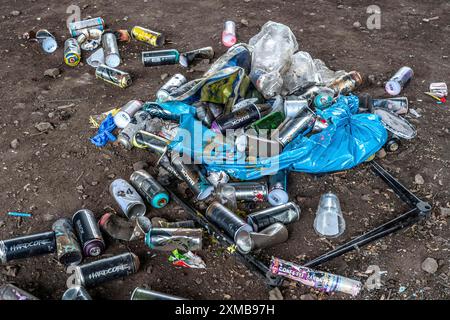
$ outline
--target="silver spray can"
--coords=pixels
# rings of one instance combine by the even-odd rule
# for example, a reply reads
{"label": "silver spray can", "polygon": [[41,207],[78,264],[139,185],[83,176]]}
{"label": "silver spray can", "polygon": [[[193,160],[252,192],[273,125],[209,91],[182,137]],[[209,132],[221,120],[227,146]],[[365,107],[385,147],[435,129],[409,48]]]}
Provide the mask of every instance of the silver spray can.
{"label": "silver spray can", "polygon": [[137,112],[132,118],[129,124],[119,133],[118,138],[119,143],[127,149],[132,149],[132,140],[135,134],[140,130],[145,130],[147,120],[150,119],[150,114],[142,110]]}
{"label": "silver spray can", "polygon": [[282,223],[276,223],[272,225],[259,232],[252,232],[243,237],[240,243],[240,251],[245,254],[258,249],[262,249],[276,245],[284,242],[288,240],[288,230]]}
{"label": "silver spray can", "polygon": [[177,228],[151,228],[149,232],[145,235],[145,242],[149,248],[157,250],[166,251],[172,251],[176,249],[186,251],[196,251],[202,249],[202,238],[203,230],[198,228],[199,229]]}
{"label": "silver spray can", "polygon": [[288,202],[288,203],[278,206],[268,208],[252,213],[247,216],[247,221],[253,228],[257,232],[271,225],[276,223],[289,224],[298,221],[301,211],[298,205],[292,202]]}
{"label": "silver spray can", "polygon": [[64,293],[61,300],[92,300],[91,296],[89,294],[84,287],[78,286],[73,286],[64,292]]}
{"label": "silver spray can", "polygon": [[279,170],[276,174],[269,176],[268,181],[268,199],[269,203],[273,206],[284,204],[288,202],[289,198],[287,191],[287,170]]}
{"label": "silver spray can", "polygon": [[278,142],[283,148],[301,134],[307,132],[312,129],[315,123],[315,118],[313,112],[306,110],[297,117],[295,118],[287,118],[280,126],[272,135],[272,139]]}
{"label": "silver spray can", "polygon": [[119,206],[122,212],[126,217],[130,219],[134,217],[141,216],[145,215],[146,211],[146,207],[141,197],[135,189],[128,182],[123,179],[116,179],[111,183],[110,188],[110,193],[113,197]]}
{"label": "silver spray can", "polygon": [[224,190],[230,187],[234,189],[234,196],[237,201],[258,202],[262,202],[267,200],[268,192],[267,184],[265,182],[259,183],[261,182],[234,182],[236,183],[219,184],[215,191],[217,196],[220,197],[221,194],[227,190]]}
{"label": "silver spray can", "polygon": [[27,292],[11,284],[5,284],[0,286],[0,300],[13,300],[18,301],[18,300],[22,301],[27,300],[39,300],[39,299]]}
{"label": "silver spray can", "polygon": [[114,122],[118,128],[124,128],[130,123],[133,116],[142,108],[143,104],[143,102],[139,100],[132,100],[128,102],[127,102],[114,117]]}
{"label": "silver spray can", "polygon": [[307,109],[309,104],[307,99],[299,98],[295,98],[297,99],[286,99],[284,102],[284,113],[286,118],[294,118],[302,112]]}
{"label": "silver spray can", "polygon": [[105,64],[110,67],[115,68],[119,66],[121,61],[117,43],[117,39],[113,32],[105,32],[102,36],[102,45],[104,52],[104,56]]}
{"label": "silver spray can", "polygon": [[187,79],[181,74],[175,74],[157,91],[156,96],[158,102],[163,102],[167,100],[171,93],[182,85],[186,83],[187,83]]}
{"label": "silver spray can", "polygon": [[135,187],[154,208],[162,208],[166,206],[169,201],[169,195],[166,190],[162,187],[156,179],[152,177],[149,173],[144,170],[139,170],[132,173],[130,177],[131,184]]}

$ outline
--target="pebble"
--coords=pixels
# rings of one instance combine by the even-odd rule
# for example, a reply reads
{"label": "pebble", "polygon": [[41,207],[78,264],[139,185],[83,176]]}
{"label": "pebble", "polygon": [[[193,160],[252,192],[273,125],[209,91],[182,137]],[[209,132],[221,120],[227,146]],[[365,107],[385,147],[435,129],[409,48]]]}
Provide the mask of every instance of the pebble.
{"label": "pebble", "polygon": [[0,220],[0,228],[4,226],[5,226],[5,222],[2,220]]}
{"label": "pebble", "polygon": [[422,270],[428,273],[433,274],[437,271],[438,267],[438,264],[436,260],[432,258],[428,257],[423,261],[421,266]]}
{"label": "pebble", "polygon": [[61,73],[59,68],[51,68],[44,71],[44,76],[46,76],[56,78]]}
{"label": "pebble", "polygon": [[231,295],[227,294],[223,294],[225,295],[223,296],[225,300],[230,300],[231,299]]}
{"label": "pebble", "polygon": [[304,294],[300,296],[300,300],[317,300],[315,296],[311,294]]}
{"label": "pebble", "polygon": [[357,21],[353,23],[353,27],[359,29],[361,27],[361,23],[358,21]]}
{"label": "pebble", "polygon": [[275,288],[269,291],[269,300],[282,300],[284,299],[282,294],[279,288],[275,287]]}
{"label": "pebble", "polygon": [[381,159],[385,158],[387,154],[385,150],[383,149],[385,148],[381,148],[376,154],[376,156],[380,159]]}
{"label": "pebble", "polygon": [[54,220],[54,216],[52,214],[46,213],[43,215],[43,220],[47,222],[50,221]]}
{"label": "pebble", "polygon": [[368,76],[368,79],[371,84],[376,84],[377,80],[376,82],[376,76],[372,74]]}
{"label": "pebble", "polygon": [[109,179],[114,179],[115,178],[115,174],[112,173],[107,176]]}
{"label": "pebble", "polygon": [[15,10],[11,12],[11,15],[14,16],[18,16],[22,13],[20,11],[16,10]]}
{"label": "pebble", "polygon": [[194,280],[196,281],[195,282],[199,285],[201,285],[203,281],[201,280],[203,279],[198,278]]}
{"label": "pebble", "polygon": [[153,268],[151,265],[147,267],[146,272],[149,274],[151,274],[153,270]]}
{"label": "pebble", "polygon": [[37,124],[36,123],[35,127],[38,131],[43,132],[47,131],[48,130],[53,129],[53,125],[51,123],[47,122],[41,122]]}
{"label": "pebble", "polygon": [[248,20],[246,19],[241,19],[240,23],[245,26],[247,27],[249,24]]}
{"label": "pebble", "polygon": [[440,207],[440,215],[445,218],[446,218],[450,217],[450,208]]}
{"label": "pebble", "polygon": [[164,80],[170,75],[168,73],[165,73],[161,74],[160,78],[162,79],[160,80]]}
{"label": "pebble", "polygon": [[17,139],[15,139],[10,142],[10,147],[15,150],[16,149],[17,149],[19,145],[19,140]]}
{"label": "pebble", "polygon": [[343,6],[345,5],[341,4],[337,6],[337,9],[342,9],[345,7]]}
{"label": "pebble", "polygon": [[415,177],[415,183],[419,185],[423,185],[425,183],[424,179],[420,174],[416,174]]}
{"label": "pebble", "polygon": [[134,171],[145,169],[149,166],[148,165],[146,162],[142,161],[138,161],[133,164],[133,167]]}

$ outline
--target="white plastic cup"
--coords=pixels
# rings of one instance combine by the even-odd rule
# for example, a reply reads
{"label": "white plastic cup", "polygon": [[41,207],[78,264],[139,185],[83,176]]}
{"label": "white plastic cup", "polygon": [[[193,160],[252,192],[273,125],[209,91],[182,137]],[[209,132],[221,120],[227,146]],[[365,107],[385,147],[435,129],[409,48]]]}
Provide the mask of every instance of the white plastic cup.
{"label": "white plastic cup", "polygon": [[330,192],[322,195],[320,199],[319,205],[314,222],[314,228],[316,232],[320,235],[325,237],[334,238],[340,236],[345,230],[345,221],[343,217],[338,197],[334,194]]}

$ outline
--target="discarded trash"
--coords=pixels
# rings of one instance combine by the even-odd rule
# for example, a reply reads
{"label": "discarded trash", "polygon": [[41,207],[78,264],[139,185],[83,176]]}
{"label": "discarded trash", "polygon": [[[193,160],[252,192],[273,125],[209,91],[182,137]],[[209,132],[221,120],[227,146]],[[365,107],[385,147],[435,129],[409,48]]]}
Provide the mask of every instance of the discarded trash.
{"label": "discarded trash", "polygon": [[130,178],[131,183],[144,197],[154,208],[163,208],[168,204],[169,200],[169,196],[167,192],[160,184],[160,183],[147,172],[144,170],[139,170],[134,172],[133,172]]}
{"label": "discarded trash", "polygon": [[165,40],[165,36],[161,33],[144,28],[142,27],[136,26],[132,28],[131,33],[132,37],[137,40],[141,41],[156,47],[158,46],[162,46],[164,44]]}
{"label": "discarded trash", "polygon": [[131,38],[131,36],[128,30],[122,29],[118,30],[117,29],[114,33],[117,39],[117,41],[122,42],[130,42]]}
{"label": "discarded trash", "polygon": [[117,139],[113,134],[112,132],[116,129],[116,126],[114,122],[114,119],[111,113],[109,113],[99,126],[97,134],[89,140],[97,147],[102,147],[106,145],[109,141],[115,142]]}
{"label": "discarded trash", "polygon": [[169,261],[172,262],[173,265],[178,266],[189,268],[199,269],[203,269],[206,268],[206,264],[204,262],[201,258],[190,251],[189,251],[185,253],[184,254],[179,252],[178,250],[174,250],[169,257]]}
{"label": "discarded trash", "polygon": [[75,37],[79,35],[84,31],[88,29],[97,29],[102,31],[104,30],[104,26],[105,24],[103,19],[99,17],[96,18],[95,18],[84,20],[76,21],[69,23],[69,31],[72,37]]}
{"label": "discarded trash", "polygon": [[447,84],[443,82],[439,83],[431,83],[429,89],[430,92],[437,95],[438,96],[442,97],[446,97],[448,95],[448,91]]}
{"label": "discarded trash", "polygon": [[104,53],[103,48],[99,48],[88,57],[86,61],[88,64],[89,65],[95,68],[96,68],[105,63],[104,60]]}
{"label": "discarded trash", "polygon": [[406,139],[413,139],[417,134],[416,129],[406,120],[387,110],[383,109],[374,109],[373,113],[380,116],[382,122],[386,129],[396,136]]}
{"label": "discarded trash", "polygon": [[259,105],[253,104],[248,105],[248,106],[241,108],[236,111],[221,116],[217,119],[211,124],[211,129],[218,133],[224,133],[228,130],[232,129],[236,129],[247,126],[256,120],[260,119],[271,111],[271,106],[266,104]]}
{"label": "discarded trash", "polygon": [[194,251],[202,249],[202,235],[203,233],[202,229],[174,228],[151,228],[145,237],[145,242],[148,247],[152,249],[164,251],[172,251],[176,249],[187,251]]}
{"label": "discarded trash", "polygon": [[45,29],[42,29],[37,31],[35,36],[37,41],[40,43],[42,50],[46,53],[51,53],[55,52],[58,46],[55,38],[49,31]]}
{"label": "discarded trash", "polygon": [[271,207],[252,213],[247,216],[247,221],[249,225],[251,225],[254,231],[257,232],[272,225],[276,223],[289,224],[299,220],[300,212],[301,212],[300,207],[296,204],[292,202],[288,202],[288,203],[277,206]]}
{"label": "discarded trash", "polygon": [[446,101],[446,97],[441,95],[442,94],[438,94],[429,92],[425,92],[425,94],[433,98],[438,101],[437,102],[438,104],[443,103],[447,102]]}
{"label": "discarded trash", "polygon": [[4,301],[5,300],[18,300],[22,301],[27,300],[39,300],[39,299],[27,292],[11,284],[4,284],[0,286],[0,300]]}
{"label": "discarded trash", "polygon": [[85,209],[81,209],[74,214],[72,218],[72,223],[80,241],[84,256],[89,257],[99,256],[103,252],[105,248],[105,244],[97,223],[93,214],[91,210]]}
{"label": "discarded trash", "polygon": [[287,191],[287,170],[279,170],[278,173],[269,176],[268,183],[268,200],[271,205],[274,206],[285,204],[288,202],[289,198]]}
{"label": "discarded trash", "polygon": [[311,131],[313,128],[316,120],[313,111],[312,113],[308,108],[295,118],[287,118],[280,126],[276,131],[272,133],[271,139],[277,141],[280,145],[281,150],[300,135],[304,135]]}
{"label": "discarded trash", "polygon": [[131,274],[136,273],[139,268],[140,264],[139,258],[134,254],[130,252],[103,259],[75,267],[75,280],[78,285],[85,287],[93,287],[105,282],[131,275]]}
{"label": "discarded trash", "polygon": [[399,94],[406,84],[410,81],[413,76],[413,70],[409,67],[403,66],[405,67],[400,68],[390,80],[386,83],[385,88],[386,92],[391,95],[394,96]]}
{"label": "discarded trash", "polygon": [[81,60],[81,49],[76,39],[72,38],[70,38],[65,41],[64,46],[64,60],[67,65],[73,67],[77,66]]}
{"label": "discarded trash", "polygon": [[398,115],[403,115],[407,113],[408,113],[409,108],[408,107],[408,101],[407,97],[396,97],[398,98],[382,99],[373,99],[372,102],[372,108],[383,109],[387,110],[394,113]]}
{"label": "discarded trash", "polygon": [[204,48],[197,49],[183,53],[180,54],[179,62],[183,67],[187,67],[196,60],[205,59],[213,59],[215,53],[212,47],[202,47]]}
{"label": "discarded trash", "polygon": [[134,217],[141,216],[145,215],[146,211],[146,207],[143,200],[139,194],[128,182],[123,179],[115,179],[111,184],[109,189],[110,193],[119,206],[124,216],[130,219]]}
{"label": "discarded trash", "polygon": [[102,37],[103,31],[96,29],[84,29],[86,30],[82,30],[81,34],[77,36],[77,41],[79,44],[81,49],[87,51],[92,51],[96,49],[97,49],[102,41]]}
{"label": "discarded trash", "polygon": [[309,268],[297,265],[293,263],[276,258],[272,258],[270,268],[270,270],[273,274],[286,277],[299,282],[303,284],[328,293],[337,291],[349,294],[355,297],[362,290],[362,282],[326,272],[316,271]]}
{"label": "discarded trash", "polygon": [[131,121],[131,119],[137,111],[138,111],[142,108],[143,104],[143,102],[139,100],[132,100],[128,102],[127,102],[114,117],[114,122],[117,127],[122,129],[126,127]]}
{"label": "discarded trash", "polygon": [[119,66],[121,62],[121,60],[118,48],[117,41],[116,37],[113,32],[105,32],[102,36],[102,46],[104,54],[104,60],[106,65],[110,67],[115,68]]}
{"label": "discarded trash", "polygon": [[222,42],[224,46],[229,47],[233,46],[236,42],[237,41],[236,32],[236,26],[234,21],[226,21],[224,24],[224,28],[222,34]]}
{"label": "discarded trash", "polygon": [[152,227],[153,226],[157,228],[195,228],[195,224],[193,220],[178,221],[174,222],[169,222],[165,219],[160,217],[153,217],[151,220]]}
{"label": "discarded trash", "polygon": [[126,72],[116,69],[109,67],[106,65],[101,65],[96,68],[96,78],[99,78],[111,84],[118,86],[122,88],[125,88],[131,85],[132,82],[130,74]]}
{"label": "discarded trash", "polygon": [[316,213],[316,217],[314,221],[314,228],[316,232],[322,236],[329,237],[337,237],[341,235],[345,230],[345,221],[342,214],[338,197],[334,194],[330,192],[322,195],[320,199],[319,205]]}
{"label": "discarded trash", "polygon": [[60,263],[66,266],[79,264],[83,258],[83,254],[75,234],[71,219],[63,218],[55,221],[52,226],[52,230],[55,232],[57,252],[57,258]]}
{"label": "discarded trash", "polygon": [[28,217],[26,218],[32,217],[32,214],[31,213],[19,212],[9,212],[7,213],[9,216],[20,217]]}
{"label": "discarded trash", "polygon": [[166,101],[174,90],[178,88],[184,84],[187,83],[187,79],[181,74],[175,74],[157,91],[156,95],[157,101],[162,102]]}
{"label": "discarded trash", "polygon": [[266,182],[236,182],[234,183],[219,184],[216,188],[215,193],[217,198],[223,201],[234,199],[234,201],[261,202],[266,201],[268,196],[268,188]]}
{"label": "discarded trash", "polygon": [[0,263],[5,263],[12,260],[27,258],[50,253],[54,253],[56,250],[56,244],[55,233],[52,231],[29,235],[5,240],[0,240]]}
{"label": "discarded trash", "polygon": [[352,72],[346,73],[332,81],[330,85],[327,86],[332,89],[333,89],[336,94],[349,94],[359,86],[362,84],[363,80],[361,74],[355,71],[350,71]]}
{"label": "discarded trash", "polygon": [[388,152],[394,152],[398,150],[400,146],[400,139],[394,135],[390,135],[384,147]]}
{"label": "discarded trash", "polygon": [[130,300],[185,300],[187,299],[183,298],[176,296],[147,289],[136,287],[131,296]]}
{"label": "discarded trash", "polygon": [[73,286],[66,290],[63,295],[61,300],[92,300],[91,296],[89,294],[86,290],[86,289],[80,286]]}
{"label": "discarded trash", "polygon": [[163,65],[177,64],[179,62],[180,54],[177,49],[166,49],[168,50],[148,51],[142,52],[141,56],[142,58],[142,64],[146,67],[158,66]]}
{"label": "discarded trash", "polygon": [[284,242],[288,240],[288,231],[284,225],[280,223],[275,223],[258,232],[250,232],[247,237],[248,238],[242,237],[240,240],[238,246],[240,251],[245,254],[258,249],[262,249],[276,245]]}

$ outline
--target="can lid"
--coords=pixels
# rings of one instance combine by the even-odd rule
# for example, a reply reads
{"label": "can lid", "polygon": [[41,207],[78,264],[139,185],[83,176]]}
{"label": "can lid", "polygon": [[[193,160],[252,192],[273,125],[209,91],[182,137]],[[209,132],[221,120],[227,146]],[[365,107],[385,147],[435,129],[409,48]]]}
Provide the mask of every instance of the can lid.
{"label": "can lid", "polygon": [[387,93],[394,96],[400,94],[401,90],[401,84],[396,81],[388,81],[385,86],[385,89]]}
{"label": "can lid", "polygon": [[163,192],[156,194],[153,198],[151,202],[151,205],[155,208],[162,208],[166,206],[169,201],[169,196],[167,193]]}
{"label": "can lid", "polygon": [[120,58],[120,56],[116,54],[110,54],[106,56],[105,57],[105,61],[106,65],[111,67],[114,68],[119,66],[121,61]]}
{"label": "can lid", "polygon": [[251,229],[250,231],[251,227],[250,225],[243,225],[236,233],[234,239],[236,245],[241,253],[247,254],[251,251],[253,246],[253,242],[250,235]]}
{"label": "can lid", "polygon": [[280,205],[285,204],[288,202],[289,198],[288,194],[285,190],[279,189],[273,189],[268,195],[268,201],[272,206],[276,206]]}
{"label": "can lid", "polygon": [[122,110],[120,110],[114,117],[114,122],[117,127],[122,129],[124,128],[130,123],[131,119],[130,115],[124,111]]}
{"label": "can lid", "polygon": [[52,53],[58,48],[57,43],[54,38],[50,37],[48,37],[43,40],[42,45],[43,50],[47,53]]}

